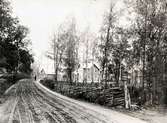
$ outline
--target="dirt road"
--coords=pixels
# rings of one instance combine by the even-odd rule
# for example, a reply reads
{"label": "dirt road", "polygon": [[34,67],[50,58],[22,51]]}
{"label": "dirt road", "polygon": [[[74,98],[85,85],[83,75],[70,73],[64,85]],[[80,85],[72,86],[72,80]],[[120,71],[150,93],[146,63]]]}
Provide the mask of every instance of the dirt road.
{"label": "dirt road", "polygon": [[146,123],[136,118],[131,117],[115,111],[88,103],[83,102],[72,99],[69,98],[53,92],[43,86],[40,83],[36,82],[31,81],[33,80],[23,79],[25,80],[21,80],[11,88],[7,91],[6,96],[7,94],[7,99],[5,103],[0,106],[0,123]]}

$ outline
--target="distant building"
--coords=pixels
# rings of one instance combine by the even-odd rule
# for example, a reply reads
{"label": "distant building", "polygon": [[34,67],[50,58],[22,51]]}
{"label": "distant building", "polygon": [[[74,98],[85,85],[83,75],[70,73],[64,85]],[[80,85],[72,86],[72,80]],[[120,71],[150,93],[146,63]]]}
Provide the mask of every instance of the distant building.
{"label": "distant building", "polygon": [[73,74],[73,81],[76,82],[82,82],[89,83],[93,82],[97,83],[100,82],[100,70],[97,64],[96,64],[92,62],[91,63],[87,63],[87,66],[85,62],[84,64],[79,66],[79,68],[74,71]]}
{"label": "distant building", "polygon": [[48,79],[53,80],[55,79],[55,74],[46,74],[46,76],[44,76]]}
{"label": "distant building", "polygon": [[[57,79],[57,81],[67,81],[67,78],[64,72],[58,72]],[[55,78],[55,74],[47,74],[44,76],[48,79],[54,80]]]}
{"label": "distant building", "polygon": [[39,78],[41,79],[46,77],[46,74],[44,69],[43,68],[40,72]]}

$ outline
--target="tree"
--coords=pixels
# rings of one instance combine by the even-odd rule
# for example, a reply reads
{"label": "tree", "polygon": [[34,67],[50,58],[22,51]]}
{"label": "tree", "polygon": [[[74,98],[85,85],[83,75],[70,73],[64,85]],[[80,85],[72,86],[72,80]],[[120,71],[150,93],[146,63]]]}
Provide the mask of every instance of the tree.
{"label": "tree", "polygon": [[[108,16],[106,16],[104,25],[103,26],[101,36],[101,44],[98,46],[100,46],[101,54],[102,54],[100,58],[102,69],[102,78],[104,82],[105,80],[105,85],[108,83],[106,82],[112,78],[108,77],[111,75],[109,74],[114,74],[117,85],[119,84],[121,72],[121,67],[125,61],[126,60],[128,59],[128,54],[130,53],[129,37],[129,32],[126,28],[126,30],[118,26],[116,22],[118,21],[115,21],[120,19],[115,19],[118,17],[117,12],[114,11],[114,7],[113,4],[110,8],[110,12],[109,12]],[[112,69],[111,67],[112,65]]]}
{"label": "tree", "polygon": [[30,54],[28,50],[22,49],[19,50],[19,55],[21,56],[20,59],[20,63],[19,68],[18,68],[20,72],[23,72],[29,74],[32,72],[31,65],[34,61],[32,54]]}
{"label": "tree", "polygon": [[[143,76],[142,93],[144,93],[144,89],[145,90],[149,91],[149,100],[155,104],[159,99],[157,99],[158,95],[160,95],[162,89],[163,81],[164,70],[163,68],[166,63],[166,54],[165,56],[166,50],[166,40],[167,28],[166,22],[167,16],[166,5],[166,1],[160,0],[161,1],[153,0],[137,0],[135,1],[136,5],[135,8],[137,15],[136,24],[135,28],[136,36],[137,37],[135,41],[133,41],[134,58],[139,60],[134,60],[138,62],[142,60],[142,66],[143,66],[142,70]],[[160,90],[157,88],[161,88]],[[144,101],[145,103],[145,99],[143,99]]]}
{"label": "tree", "polygon": [[62,31],[60,28],[58,32],[58,33],[53,35],[52,43],[51,47],[52,45],[52,50],[54,51],[50,52],[47,52],[46,56],[51,59],[54,60],[54,64],[55,76],[55,81],[58,81],[58,73],[60,70],[61,69],[60,66],[62,64],[63,60],[63,56],[66,44],[66,35],[67,35],[65,31]]}
{"label": "tree", "polygon": [[123,66],[127,65],[128,59],[129,56],[131,51],[130,50],[130,45],[128,39],[129,39],[129,35],[127,30],[121,28],[117,28],[117,30],[115,34],[115,43],[114,41],[113,46],[111,50],[112,50],[112,58],[114,65],[114,70],[113,70],[114,72],[115,80],[117,84],[118,86],[121,79],[122,67],[125,67]]}
{"label": "tree", "polygon": [[112,5],[111,5],[109,13],[105,18],[104,24],[102,28],[101,35],[101,44],[99,45],[100,49],[102,55],[99,57],[100,63],[101,61],[102,73],[102,81],[105,81],[105,85],[107,84],[108,74],[108,70],[107,70],[109,62],[110,62],[110,58],[108,57],[111,57],[110,53],[112,45],[113,40],[114,28],[115,17],[115,13],[113,11],[114,6]]}
{"label": "tree", "polygon": [[35,80],[36,77],[36,79],[40,78],[41,70],[41,64],[39,62],[35,61],[34,61],[31,66],[33,69],[33,73],[32,74]]}
{"label": "tree", "polygon": [[[87,83],[88,79],[88,73],[89,75],[88,70],[88,63],[93,62],[93,56],[91,59],[92,53],[91,55],[91,51],[93,52],[94,49],[95,51],[95,47],[93,47],[94,42],[93,39],[94,38],[92,33],[90,32],[89,27],[89,25],[85,30],[80,36],[81,42],[83,44],[79,44],[82,45],[83,51],[83,62],[85,66],[84,73],[83,77],[84,75],[83,83]],[[92,81],[93,83],[93,79],[92,77]],[[93,78],[93,75],[92,76]]]}
{"label": "tree", "polygon": [[[21,59],[26,57],[28,61],[31,61],[31,63],[33,62],[32,57],[27,49],[27,46],[29,42],[30,41],[26,39],[28,33],[28,29],[25,27],[19,24],[19,22],[17,18],[12,17],[11,13],[11,9],[8,1],[2,0],[0,2],[0,49],[1,53],[0,54],[0,58],[5,59],[5,63],[6,62],[4,67],[6,68],[8,72],[13,73],[13,72],[17,73],[19,71],[19,67],[21,63],[25,65],[26,65],[24,61],[24,64],[21,60]],[[22,52],[23,51],[27,52],[27,53],[20,55]],[[30,64],[29,67],[28,69],[30,69]],[[28,53],[29,55],[26,54]]]}
{"label": "tree", "polygon": [[78,47],[78,38],[76,34],[76,25],[73,19],[68,29],[67,28],[67,33],[66,42],[67,40],[66,46],[64,58],[64,62],[66,67],[66,71],[68,79],[68,80],[71,84],[73,82],[72,78],[72,74],[73,72],[76,68],[77,66],[78,68],[78,49],[77,51]]}

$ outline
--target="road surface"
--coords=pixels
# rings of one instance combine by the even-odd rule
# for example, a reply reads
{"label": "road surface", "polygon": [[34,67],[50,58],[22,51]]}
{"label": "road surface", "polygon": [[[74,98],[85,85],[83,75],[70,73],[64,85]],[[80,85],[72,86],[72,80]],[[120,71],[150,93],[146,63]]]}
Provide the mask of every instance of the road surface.
{"label": "road surface", "polygon": [[75,100],[61,95],[57,93],[51,91],[39,83],[37,82],[33,82],[32,80],[28,79],[23,79],[13,86],[6,92],[7,98],[7,99],[4,104],[0,105],[0,123],[145,123],[145,121],[140,120],[112,110],[92,104]]}

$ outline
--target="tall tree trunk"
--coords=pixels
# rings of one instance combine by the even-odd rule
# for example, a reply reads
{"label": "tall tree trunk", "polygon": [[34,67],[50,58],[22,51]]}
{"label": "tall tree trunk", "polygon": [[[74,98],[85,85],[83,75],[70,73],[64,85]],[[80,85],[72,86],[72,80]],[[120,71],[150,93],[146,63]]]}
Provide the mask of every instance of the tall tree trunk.
{"label": "tall tree trunk", "polygon": [[86,78],[85,82],[87,83],[88,79],[88,39],[86,39]]}
{"label": "tall tree trunk", "polygon": [[[143,66],[142,71],[143,75],[141,76],[143,76],[142,81],[143,81],[142,86],[142,90],[141,94],[142,92],[141,96],[142,95],[144,94],[145,86],[145,67],[146,59],[145,61],[146,57],[146,48],[147,34],[147,16],[148,12],[147,7],[149,5],[146,5],[145,8],[145,10],[146,8],[145,13],[146,11],[144,19],[145,29],[145,33],[143,43],[143,59],[142,63],[143,61]],[[144,102],[145,102],[145,98],[146,97],[142,96],[143,99],[141,100]]]}
{"label": "tall tree trunk", "polygon": [[128,80],[124,81],[124,86],[125,100],[125,107],[126,109],[130,109],[131,107],[131,101],[129,91],[127,85],[127,81]]}
{"label": "tall tree trunk", "polygon": [[117,85],[119,86],[122,76],[122,67],[120,63],[119,70],[119,77]]}
{"label": "tall tree trunk", "polygon": [[58,68],[56,68],[55,73],[55,82],[59,81],[58,80]]}
{"label": "tall tree trunk", "polygon": [[56,63],[57,65],[56,60],[56,54],[57,56],[56,49],[56,38],[54,34],[53,45],[53,54],[54,66],[55,78],[54,78],[56,83],[57,79],[57,71],[56,70],[57,68]]}
{"label": "tall tree trunk", "polygon": [[73,80],[72,82],[72,70],[70,68],[69,75],[69,80],[72,85]]}
{"label": "tall tree trunk", "polygon": [[[109,42],[110,30],[110,23],[109,26],[107,30],[106,42],[105,46],[104,57],[105,61],[104,62],[104,69],[105,79],[104,77],[105,83],[105,88],[107,85],[107,71],[108,63],[107,65],[108,61],[107,55],[108,53],[108,46]],[[112,17],[108,18],[111,19],[111,18]],[[110,22],[110,21],[109,20],[109,22]]]}

